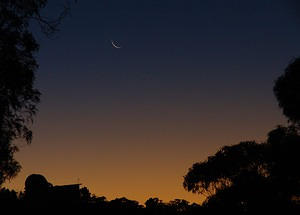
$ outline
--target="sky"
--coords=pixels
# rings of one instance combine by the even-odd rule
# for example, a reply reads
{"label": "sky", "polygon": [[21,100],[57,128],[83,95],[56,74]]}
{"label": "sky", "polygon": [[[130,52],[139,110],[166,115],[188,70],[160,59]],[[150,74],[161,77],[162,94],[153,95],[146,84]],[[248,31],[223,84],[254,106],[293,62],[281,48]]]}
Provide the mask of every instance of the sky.
{"label": "sky", "polygon": [[[32,173],[43,174],[52,185],[80,183],[98,196],[106,196],[109,200],[123,196],[144,203],[149,197],[157,197],[167,202],[177,198],[199,203],[204,199],[200,196],[185,191],[182,185],[184,176],[193,163],[203,161],[223,146],[235,144],[247,140],[264,141],[268,132],[279,124],[283,124],[287,121],[282,115],[272,91],[274,80],[283,73],[289,62],[299,55],[300,45],[300,7],[296,0],[159,0],[94,0],[86,1],[78,0],[77,4],[72,4],[71,13],[63,22],[58,33],[53,38],[48,38],[34,30],[40,49],[36,56],[40,66],[37,72],[36,86],[42,93],[39,111],[33,126],[34,136],[32,144],[28,146],[23,142],[18,143],[20,149],[15,158],[21,163],[22,169],[18,176],[5,185],[16,190],[23,190],[26,177]],[[44,9],[44,14],[54,17],[61,11],[62,1],[54,0]],[[110,44],[112,40],[123,48],[117,49]]]}

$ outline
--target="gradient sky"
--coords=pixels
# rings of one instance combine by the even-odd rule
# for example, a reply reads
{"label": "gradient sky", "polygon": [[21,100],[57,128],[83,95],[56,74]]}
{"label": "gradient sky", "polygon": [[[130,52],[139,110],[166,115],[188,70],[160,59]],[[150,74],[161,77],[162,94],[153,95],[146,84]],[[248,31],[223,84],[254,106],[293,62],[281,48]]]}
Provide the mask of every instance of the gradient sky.
{"label": "gradient sky", "polygon": [[[182,186],[183,178],[193,163],[204,160],[222,146],[236,144],[244,140],[264,140],[268,131],[285,121],[278,107],[272,92],[274,80],[282,73],[290,60],[299,55],[300,22],[299,3],[292,0],[141,0],[94,0],[86,1],[80,0],[72,8],[71,15],[65,19],[58,34],[52,40],[36,33],[41,48],[37,56],[40,65],[36,83],[43,95],[34,127],[34,139],[32,145],[28,146],[24,143],[20,143],[20,151],[15,155],[23,168],[20,174],[5,186],[19,190],[23,190],[25,178],[31,173],[41,173],[52,183],[56,185],[80,182],[98,196],[104,195],[109,199],[125,196],[143,203],[150,197],[159,197],[165,201],[180,198],[199,203],[203,198],[185,191]],[[61,0],[52,1],[44,12],[54,17],[61,8]],[[117,50],[111,46],[110,39],[123,47]]]}

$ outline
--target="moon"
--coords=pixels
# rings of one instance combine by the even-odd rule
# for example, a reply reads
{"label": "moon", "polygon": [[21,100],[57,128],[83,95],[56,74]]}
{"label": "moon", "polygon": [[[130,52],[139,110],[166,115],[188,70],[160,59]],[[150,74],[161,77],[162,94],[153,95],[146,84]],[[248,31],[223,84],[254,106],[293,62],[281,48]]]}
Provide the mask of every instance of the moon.
{"label": "moon", "polygon": [[112,39],[111,42],[111,43],[114,48],[119,49],[123,47],[117,45]]}

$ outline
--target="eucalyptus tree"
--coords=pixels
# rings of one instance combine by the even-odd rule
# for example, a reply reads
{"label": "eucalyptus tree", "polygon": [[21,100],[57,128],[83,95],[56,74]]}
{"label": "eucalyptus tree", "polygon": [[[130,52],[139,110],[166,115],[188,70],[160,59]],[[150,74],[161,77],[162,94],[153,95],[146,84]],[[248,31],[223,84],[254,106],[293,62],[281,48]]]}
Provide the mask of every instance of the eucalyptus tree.
{"label": "eucalyptus tree", "polygon": [[13,142],[17,139],[23,139],[29,144],[32,140],[32,132],[31,125],[38,110],[37,106],[40,101],[41,92],[35,88],[35,74],[39,66],[35,56],[39,49],[39,45],[29,27],[32,21],[37,22],[41,30],[45,35],[49,36],[58,31],[58,25],[68,12],[69,7],[66,5],[61,14],[54,21],[42,15],[42,10],[47,4],[47,0],[0,0],[0,186],[4,181],[13,177],[20,171],[21,166],[14,158],[14,154],[18,149],[17,145]]}

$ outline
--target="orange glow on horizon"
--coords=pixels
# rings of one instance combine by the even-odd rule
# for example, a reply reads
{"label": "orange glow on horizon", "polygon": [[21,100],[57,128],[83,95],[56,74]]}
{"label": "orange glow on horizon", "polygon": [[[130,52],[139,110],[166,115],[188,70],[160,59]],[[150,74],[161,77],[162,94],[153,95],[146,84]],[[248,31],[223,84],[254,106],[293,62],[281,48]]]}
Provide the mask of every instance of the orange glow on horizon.
{"label": "orange glow on horizon", "polygon": [[[267,122],[256,124],[257,120],[251,117],[246,118],[244,123],[238,118],[232,119],[229,125],[225,119],[219,123],[219,118],[212,119],[210,123],[198,124],[200,116],[171,118],[164,121],[151,117],[142,119],[129,116],[106,123],[105,118],[102,125],[96,120],[77,118],[80,124],[72,123],[68,126],[57,121],[52,117],[40,116],[41,120],[36,125],[34,141],[30,146],[22,146],[16,157],[23,167],[18,176],[5,186],[19,191],[23,190],[26,177],[31,174],[35,173],[44,175],[50,183],[57,185],[78,183],[78,178],[81,185],[89,188],[90,192],[99,196],[104,196],[110,200],[120,197],[136,200],[142,205],[149,197],[157,197],[167,202],[176,198],[185,199],[191,202],[201,203],[205,198],[186,191],[182,185],[184,176],[193,163],[205,160],[210,155],[214,154],[221,146],[235,144],[244,140],[264,140],[266,133],[276,125],[276,121],[284,120],[273,116],[278,113],[276,110],[260,116],[275,120],[261,120]],[[65,123],[74,121],[74,119],[62,119]],[[178,123],[173,123],[178,119]]]}

